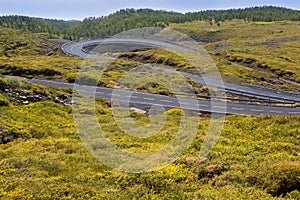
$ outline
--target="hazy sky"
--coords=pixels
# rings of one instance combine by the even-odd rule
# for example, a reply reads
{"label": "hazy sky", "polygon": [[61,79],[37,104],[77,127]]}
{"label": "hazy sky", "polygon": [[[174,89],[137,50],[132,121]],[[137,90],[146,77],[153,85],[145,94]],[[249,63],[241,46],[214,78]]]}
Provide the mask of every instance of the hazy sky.
{"label": "hazy sky", "polygon": [[300,10],[300,0],[0,0],[0,15],[23,15],[49,18],[70,19],[81,19],[92,16],[101,16],[109,14],[123,8],[148,8],[168,10],[183,12],[204,10],[211,9],[243,8],[245,7],[268,5],[287,7]]}

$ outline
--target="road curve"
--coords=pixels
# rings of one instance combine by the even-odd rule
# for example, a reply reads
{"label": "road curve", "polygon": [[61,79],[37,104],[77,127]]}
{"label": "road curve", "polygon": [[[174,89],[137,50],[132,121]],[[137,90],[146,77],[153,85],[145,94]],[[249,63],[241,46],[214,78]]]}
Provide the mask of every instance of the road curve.
{"label": "road curve", "polygon": [[[227,103],[226,108],[223,108],[225,103],[221,103],[223,107],[214,106],[219,102],[214,102],[202,100],[197,101],[196,105],[188,98],[177,98],[158,95],[126,91],[117,90],[124,93],[125,96],[131,94],[133,95],[130,101],[131,106],[143,108],[151,107],[151,105],[160,105],[167,108],[177,108],[179,107],[183,109],[190,110],[208,112],[222,113],[224,112],[228,114],[243,114],[256,116],[265,115],[300,115],[300,108],[294,107],[273,106],[265,105],[244,104],[236,103]],[[252,87],[239,86],[234,84],[224,83],[225,86],[219,87],[220,84],[216,83],[216,87],[220,90],[239,95],[258,99],[275,101],[279,102],[296,103],[300,103],[300,94],[291,93],[284,91],[278,91],[266,88],[256,87],[252,85]],[[99,58],[99,56],[89,54],[83,50],[83,48],[92,45],[101,44],[104,40],[93,40],[78,43],[70,42],[63,45],[62,48],[63,52],[68,55],[84,58]],[[97,97],[101,97],[108,100],[112,100],[112,93],[114,93],[114,89],[98,88],[95,95]],[[60,87],[68,87],[73,88],[74,85],[65,83],[49,81],[34,80],[32,82],[40,84],[49,85]],[[202,77],[180,72],[183,75],[188,77],[192,80],[203,85],[207,85]],[[113,100],[120,103],[126,101],[115,97],[114,96]],[[170,73],[177,73],[173,71],[170,71]],[[110,40],[113,42],[118,42],[116,41]]]}
{"label": "road curve", "polygon": [[[293,93],[284,91],[274,90],[253,85],[250,87],[241,86],[233,84],[228,83],[224,83],[223,87],[218,87],[223,84],[215,83],[215,87],[223,91],[241,96],[249,97],[258,99],[290,103],[300,103],[300,94]],[[62,47],[63,52],[68,55],[73,56],[84,58],[101,58],[101,57],[87,53],[88,52],[83,51],[83,48],[92,45],[101,44],[104,40],[92,40],[90,41],[81,42],[77,43],[72,42],[64,44]],[[184,75],[188,77],[192,80],[203,85],[207,85],[203,78],[198,76],[180,72],[183,76]],[[121,39],[116,40],[110,39],[105,41],[106,43],[111,42],[117,42]],[[209,82],[212,83],[216,81],[212,80]],[[137,40],[138,44],[142,41]],[[209,81],[206,77],[205,81]]]}
{"label": "road curve", "polygon": [[61,82],[45,80],[31,79],[30,83],[45,85],[62,88],[75,88],[79,91],[81,95],[94,97],[99,97],[122,104],[127,105],[129,101],[129,107],[135,107],[143,109],[147,109],[154,105],[163,107],[167,109],[174,108],[180,108],[186,110],[197,111],[201,112],[235,114],[242,114],[255,116],[270,115],[274,116],[279,115],[295,116],[300,115],[300,108],[296,107],[271,106],[251,104],[244,104],[228,102],[227,103],[216,101],[193,99],[192,98],[172,97],[160,95],[129,91],[106,88],[97,87],[97,88],[89,86],[81,86],[73,84]]}

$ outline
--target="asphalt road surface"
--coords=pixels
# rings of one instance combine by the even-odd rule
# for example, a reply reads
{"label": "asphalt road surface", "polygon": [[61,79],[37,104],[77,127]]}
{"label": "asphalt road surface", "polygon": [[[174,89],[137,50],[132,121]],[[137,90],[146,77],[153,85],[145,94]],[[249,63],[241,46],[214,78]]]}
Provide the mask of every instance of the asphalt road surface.
{"label": "asphalt road surface", "polygon": [[[290,103],[300,103],[300,94],[291,93],[284,91],[279,91],[273,90],[266,88],[260,87],[253,85],[250,87],[241,86],[233,84],[225,83],[220,83],[213,81],[215,80],[210,80],[206,78],[205,80],[201,77],[185,73],[179,72],[183,75],[187,76],[192,80],[203,85],[207,85],[206,82],[209,81],[211,86],[212,86],[226,92],[242,96],[254,98],[258,99]],[[83,48],[88,46],[100,44],[104,41],[102,40],[91,40],[93,41],[88,41],[77,43],[67,43],[64,45],[62,47],[63,52],[69,55],[84,58],[101,58],[101,56],[93,55],[83,51]],[[105,40],[105,43],[115,43],[122,42],[123,45],[126,42],[131,43],[135,41],[123,41],[119,39],[114,40],[113,38],[109,40]],[[159,47],[159,44],[151,44],[154,46]],[[138,40],[135,43],[140,44],[142,42]],[[148,46],[147,42],[144,44]],[[172,72],[175,73],[175,71]]]}
{"label": "asphalt road surface", "polygon": [[82,96],[100,97],[104,99],[108,100],[124,105],[131,107],[135,107],[143,109],[148,109],[152,106],[160,106],[166,109],[175,108],[180,108],[184,110],[188,110],[193,111],[218,113],[235,114],[243,114],[256,116],[267,115],[289,115],[291,116],[300,115],[300,108],[296,107],[273,106],[267,105],[250,104],[246,104],[227,102],[205,100],[201,100],[194,98],[172,97],[161,95],[151,94],[131,91],[97,87],[97,88],[90,86],[82,86],[68,83],[44,80],[32,79],[29,81],[36,84],[47,85],[62,88],[73,88],[77,90]]}
{"label": "asphalt road surface", "polygon": [[[97,88],[95,92],[95,96],[123,104],[128,104],[128,100],[131,107],[148,108],[154,105],[159,105],[168,108],[181,108],[187,110],[218,113],[237,114],[244,114],[257,116],[264,115],[300,115],[300,108],[294,107],[275,106],[267,105],[244,104],[227,102],[201,100],[197,100],[190,98],[177,98],[160,95],[149,94],[120,90],[116,90],[105,88]],[[207,82],[211,82],[208,84],[219,90],[242,96],[265,100],[290,103],[300,103],[300,94],[290,92],[273,90],[274,89],[265,88],[253,85],[250,87],[241,86],[233,84],[225,83],[221,84],[208,79],[204,79],[198,76],[180,72],[169,70],[170,73],[179,73],[190,78],[192,80],[203,85],[207,85]],[[77,43],[72,42],[64,44],[62,47],[63,52],[69,55],[84,58],[100,58],[102,56],[92,55],[82,49],[86,47],[94,45],[101,44],[104,40],[94,40],[92,41],[88,41]],[[159,43],[152,43],[147,41],[131,40],[130,41],[117,39],[113,39],[109,40],[105,40],[106,44],[110,42],[116,45],[118,42],[123,44],[127,42],[131,44],[135,42],[140,45],[144,42],[147,46],[151,45],[155,47],[159,47]],[[74,85],[65,83],[49,81],[35,80],[31,81],[35,83],[60,87],[66,87],[73,88]],[[84,88],[83,90],[78,92],[84,92]]]}

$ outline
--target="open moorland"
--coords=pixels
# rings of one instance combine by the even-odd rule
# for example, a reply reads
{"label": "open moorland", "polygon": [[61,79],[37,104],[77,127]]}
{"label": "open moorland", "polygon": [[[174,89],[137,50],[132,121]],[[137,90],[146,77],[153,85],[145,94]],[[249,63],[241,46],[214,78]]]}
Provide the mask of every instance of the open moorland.
{"label": "open moorland", "polygon": [[[184,110],[175,108],[159,113],[154,113],[153,118],[167,117],[162,129],[155,137],[137,138],[124,132],[119,126],[115,118],[111,102],[100,98],[95,98],[95,116],[105,135],[118,147],[128,152],[147,153],[159,150],[171,142],[178,132],[183,115],[186,123],[197,120],[199,126],[194,140],[185,153],[170,165],[145,173],[128,173],[109,168],[94,157],[85,146],[74,122],[73,112],[87,112],[78,104],[74,104],[72,97],[79,93],[69,88],[65,89],[30,83],[32,79],[48,80],[72,83],[76,80],[78,71],[87,60],[70,56],[63,53],[61,46],[70,40],[82,41],[100,36],[106,37],[122,31],[145,26],[154,26],[177,31],[187,35],[197,41],[211,55],[225,82],[246,86],[252,84],[286,91],[299,92],[300,76],[300,12],[282,8],[267,7],[232,11],[217,11],[183,14],[162,11],[142,10],[122,10],[103,18],[89,18],[81,22],[70,22],[15,16],[0,18],[0,199],[173,199],[300,199],[300,116],[273,116],[227,115],[219,140],[205,158],[199,156],[202,145],[206,138],[210,123],[215,120],[210,118],[210,113],[200,113],[196,116]],[[118,84],[118,80],[132,69],[142,64],[157,65],[163,64],[175,70],[194,74],[194,69],[188,61],[169,51],[155,48],[119,53],[114,61],[106,69],[99,80],[95,79],[98,86],[109,88],[126,89],[126,84],[141,84],[130,79],[125,85]],[[137,89],[140,92],[174,96],[168,89],[157,83],[157,78],[149,79],[147,84]],[[132,110],[122,118],[131,117],[134,123],[144,128],[151,124],[151,118],[144,114]],[[185,78],[195,89],[195,93],[207,96],[214,96],[214,91],[189,79]],[[93,148],[100,149],[105,148],[102,144],[94,144]],[[86,73],[85,79],[94,78],[92,73]],[[127,18],[126,26],[119,20]],[[173,79],[178,84],[183,79]],[[139,73],[131,72],[134,77]],[[150,16],[142,22],[144,16]],[[268,18],[271,11],[273,18]]]}

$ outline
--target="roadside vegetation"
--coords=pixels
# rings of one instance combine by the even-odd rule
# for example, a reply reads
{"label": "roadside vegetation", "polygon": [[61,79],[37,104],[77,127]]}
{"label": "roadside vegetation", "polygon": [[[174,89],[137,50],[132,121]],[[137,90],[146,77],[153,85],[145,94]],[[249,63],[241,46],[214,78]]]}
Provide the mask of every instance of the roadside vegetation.
{"label": "roadside vegetation", "polygon": [[278,22],[251,22],[239,20],[232,20],[223,22],[218,24],[214,23],[212,25],[207,22],[194,22],[182,24],[171,24],[170,28],[184,33],[189,35],[197,41],[202,42],[203,47],[209,52],[219,68],[225,80],[238,83],[246,82],[285,90],[292,90],[297,91],[299,88],[288,83],[282,79],[295,82],[299,82],[300,69],[298,64],[300,61],[300,35],[299,22],[284,21]]}
{"label": "roadside vegetation", "polygon": [[[30,84],[25,79],[8,77],[15,76],[65,81],[72,83],[76,80],[92,84],[112,88],[135,88],[139,91],[167,95],[175,95],[160,83],[160,77],[149,76],[143,79],[143,73],[131,71],[141,66],[166,64],[175,70],[194,73],[195,69],[185,60],[170,52],[158,49],[123,53],[106,68],[99,80],[96,76],[101,68],[100,63],[87,62],[82,59],[63,55],[58,44],[63,42],[62,38],[70,40],[97,37],[97,33],[106,36],[132,28],[151,25],[177,30],[190,36],[201,44],[211,55],[226,81],[241,84],[252,83],[284,90],[299,91],[300,73],[299,12],[281,8],[266,7],[233,10],[229,11],[211,11],[185,14],[170,13],[163,11],[141,10],[137,11],[133,9],[123,10],[109,16],[97,19],[89,18],[82,22],[67,22],[56,20],[47,20],[13,16],[0,18],[0,75],[6,75],[0,78],[0,199],[171,199],[300,199],[300,140],[299,117],[273,116],[256,117],[228,115],[221,136],[216,145],[205,159],[198,157],[201,146],[206,136],[210,120],[207,114],[199,117],[199,129],[195,139],[187,151],[171,165],[153,172],[138,174],[125,173],[108,168],[90,154],[79,137],[73,117],[72,110],[82,108],[72,102],[73,91],[69,89],[62,89]],[[151,152],[162,148],[175,137],[182,114],[188,115],[188,119],[195,119],[185,113],[177,109],[166,111],[167,121],[161,132],[157,135],[149,138],[139,139],[126,134],[119,127],[113,116],[111,102],[101,99],[95,99],[95,110],[100,126],[113,143],[126,151],[140,153]],[[207,88],[183,78],[169,79],[181,86],[186,81],[195,87],[196,93],[206,95],[214,93]],[[134,118],[135,123],[145,127],[149,125],[150,119],[144,115],[132,111],[129,115]],[[150,17],[144,23],[135,23],[149,13]],[[129,78],[119,84],[119,79],[125,76]],[[87,70],[78,77],[78,70]],[[57,42],[50,42],[49,38],[56,38]],[[290,84],[283,80],[291,81],[295,84]],[[271,19],[269,13],[275,13]],[[120,18],[128,19],[121,22]],[[154,117],[159,118],[158,112]]]}
{"label": "roadside vegetation", "polygon": [[86,18],[81,22],[44,19],[21,16],[6,16],[0,17],[0,26],[33,32],[33,33],[42,32],[50,33],[53,36],[62,36],[66,39],[71,40],[76,40],[111,36],[124,31],[136,28],[149,27],[160,27],[165,28],[171,23],[182,23],[196,21],[207,21],[212,25],[214,20],[217,24],[226,21],[226,20],[239,19],[247,21],[261,22],[281,21],[285,20],[298,21],[300,20],[300,11],[284,8],[268,6],[257,7],[241,9],[219,10],[212,10],[188,13],[184,14],[175,12],[170,12],[162,10],[142,9],[123,9],[107,16],[103,16],[98,18],[92,17]]}
{"label": "roadside vegetation", "polygon": [[[25,105],[17,105],[2,94],[0,100],[1,104],[0,137],[3,144],[0,144],[0,198],[5,199],[29,199],[36,198],[43,199],[56,198],[65,199],[80,198],[97,199],[101,198],[112,199],[163,199],[241,199],[299,199],[300,195],[299,180],[300,173],[299,152],[299,117],[263,117],[227,116],[223,132],[216,146],[205,159],[198,156],[201,145],[205,137],[210,120],[204,117],[199,120],[199,128],[196,138],[187,152],[173,164],[157,171],[141,174],[129,174],[110,169],[97,160],[86,150],[77,133],[70,107],[55,103],[50,99]],[[166,125],[160,134],[146,139],[137,139],[123,133],[118,127],[112,116],[110,105],[107,101],[97,99],[95,108],[100,125],[107,136],[118,146],[128,151],[143,153],[159,149],[170,142],[176,133],[176,125],[181,116],[179,109],[165,112],[168,118]],[[150,120],[143,115],[134,113],[130,115],[135,118],[135,123],[146,126]]]}
{"label": "roadside vegetation", "polygon": [[0,57],[24,56],[31,55],[35,55],[46,54],[58,48],[48,40],[47,34],[41,33],[34,34],[26,32],[22,32],[22,31],[9,28],[5,28],[0,26]]}
{"label": "roadside vegetation", "polygon": [[[182,32],[202,43],[203,47],[209,52],[219,68],[225,81],[237,83],[251,83],[284,90],[299,91],[298,83],[300,79],[299,74],[299,37],[299,22],[297,18],[299,12],[285,9],[270,7],[234,10],[227,16],[225,11],[203,12],[187,15],[187,22],[180,20],[181,14],[160,12],[161,19],[169,20],[170,16],[174,16],[172,23],[168,23],[165,27]],[[35,77],[46,77],[53,79],[66,80],[70,82],[74,81],[82,60],[62,55],[58,46],[48,41],[49,33],[42,34],[38,33],[32,34],[27,31],[23,32],[7,28],[1,28],[0,44],[1,73],[6,74],[22,76],[30,78]],[[187,62],[168,52],[154,49],[149,51],[131,52],[120,56],[121,59],[127,59],[127,63],[118,61],[118,66],[122,68],[121,73],[114,69],[98,84],[102,86],[111,85],[122,75],[122,70],[129,65],[135,66],[137,62],[163,64],[168,65],[177,70],[193,72],[194,68]],[[121,16],[129,19],[151,13],[160,13],[149,10],[133,10],[127,9],[101,19],[88,19],[81,23],[76,22],[78,26],[84,26],[101,20],[110,23]],[[25,20],[28,27],[30,23],[37,21],[65,30],[72,27],[69,22],[65,25],[60,21],[47,20],[24,18],[19,17],[17,21],[20,23]],[[8,27],[17,28],[9,25],[13,17],[1,18]],[[264,13],[274,12],[274,18],[270,21]],[[260,13],[260,19],[251,17],[256,12]],[[196,21],[198,15],[202,17],[202,21]],[[42,55],[37,60],[35,55]],[[287,21],[279,21],[282,17]],[[77,26],[76,30],[80,30]],[[59,37],[63,37],[62,33]],[[208,17],[215,16],[215,18]]]}
{"label": "roadside vegetation", "polygon": [[[6,28],[0,28],[0,34],[1,32],[0,42],[3,44],[0,59],[0,72],[2,75],[17,76],[28,78],[50,79],[51,80],[66,81],[71,83],[75,82],[79,71],[84,71],[87,66],[91,67],[95,66],[99,69],[101,69],[101,63],[93,62],[89,63],[79,58],[74,58],[69,56],[63,55],[58,46],[48,40],[46,34],[40,34],[24,33],[20,31]],[[112,88],[124,88],[134,89],[140,91],[153,93],[157,94],[172,95],[170,91],[158,83],[155,79],[155,77],[149,78],[147,84],[143,84],[131,79],[133,81],[122,84],[123,83],[118,83],[119,79],[128,74],[127,72],[134,68],[139,67],[142,63],[138,61],[119,59],[112,61],[106,68],[101,77],[94,77],[95,73],[91,72],[85,73],[81,73],[82,77],[78,78],[79,82],[82,79],[90,80],[95,85]],[[167,58],[170,53],[166,52],[164,56],[159,58],[162,62],[162,64],[171,65],[184,65],[184,62],[179,59],[169,60]],[[196,91],[204,95],[209,95],[209,91],[200,85],[187,80],[190,83],[195,86]],[[140,76],[138,72],[130,72],[133,77]],[[136,88],[133,87],[138,84]]]}

